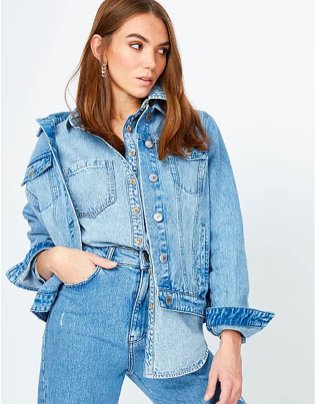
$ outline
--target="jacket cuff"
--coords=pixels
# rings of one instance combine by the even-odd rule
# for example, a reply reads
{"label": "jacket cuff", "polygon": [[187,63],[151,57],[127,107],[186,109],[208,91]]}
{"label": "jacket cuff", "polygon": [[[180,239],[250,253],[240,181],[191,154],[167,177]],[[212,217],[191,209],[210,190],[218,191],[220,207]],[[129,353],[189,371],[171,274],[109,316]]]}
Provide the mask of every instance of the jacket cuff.
{"label": "jacket cuff", "polygon": [[23,261],[20,262],[7,270],[5,274],[10,282],[19,287],[30,290],[37,291],[42,285],[44,283],[35,277],[34,260],[39,252],[54,247],[55,245],[52,241],[47,241],[35,245],[30,249]]}
{"label": "jacket cuff", "polygon": [[239,331],[242,335],[242,343],[245,343],[247,338],[262,330],[271,320],[275,316],[274,312],[263,311],[247,307],[208,307],[206,310],[206,327],[212,334],[221,338],[221,334],[224,329],[231,329]]}
{"label": "jacket cuff", "polygon": [[37,257],[39,253],[38,253],[33,260],[32,264],[31,265],[31,269],[34,275],[37,279],[38,280],[42,283],[46,282],[46,280],[42,277],[41,276],[38,272],[37,269]]}

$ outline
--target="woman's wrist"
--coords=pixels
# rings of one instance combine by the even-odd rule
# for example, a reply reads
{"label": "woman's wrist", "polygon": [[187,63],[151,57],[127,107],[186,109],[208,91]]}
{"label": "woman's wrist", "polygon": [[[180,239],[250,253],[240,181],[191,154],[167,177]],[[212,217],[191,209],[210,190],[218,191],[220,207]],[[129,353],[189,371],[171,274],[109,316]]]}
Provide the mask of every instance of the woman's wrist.
{"label": "woman's wrist", "polygon": [[239,331],[235,330],[227,329],[225,331],[224,329],[220,335],[220,345],[226,344],[230,344],[232,346],[241,347],[242,339],[242,335]]}
{"label": "woman's wrist", "polygon": [[47,280],[52,276],[54,275],[54,260],[59,247],[56,246],[42,251],[37,255],[36,260],[36,269],[38,273],[43,279]]}

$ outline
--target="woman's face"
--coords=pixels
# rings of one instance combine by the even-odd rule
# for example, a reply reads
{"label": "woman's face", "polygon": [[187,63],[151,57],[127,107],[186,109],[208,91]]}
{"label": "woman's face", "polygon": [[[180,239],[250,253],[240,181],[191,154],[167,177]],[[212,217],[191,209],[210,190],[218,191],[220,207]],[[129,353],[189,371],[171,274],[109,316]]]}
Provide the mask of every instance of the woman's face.
{"label": "woman's face", "polygon": [[[139,14],[129,19],[117,30],[113,33],[111,45],[105,53],[104,59],[108,64],[107,69],[112,83],[112,87],[114,91],[116,86],[120,91],[122,90],[132,97],[139,98],[145,98],[165,68],[167,59],[167,54],[169,47],[169,39],[166,27],[162,20],[150,14]],[[145,81],[138,78],[145,77],[151,78],[151,81]]]}

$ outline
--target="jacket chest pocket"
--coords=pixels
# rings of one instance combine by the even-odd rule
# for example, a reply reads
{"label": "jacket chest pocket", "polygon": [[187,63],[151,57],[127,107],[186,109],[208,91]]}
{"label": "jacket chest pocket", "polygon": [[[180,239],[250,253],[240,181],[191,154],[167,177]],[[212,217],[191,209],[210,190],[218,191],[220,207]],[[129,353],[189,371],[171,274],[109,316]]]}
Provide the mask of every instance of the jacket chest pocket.
{"label": "jacket chest pocket", "polygon": [[112,160],[84,159],[76,162],[63,170],[65,180],[67,185],[78,217],[87,218],[93,218],[95,217],[115,202],[117,198],[114,168],[114,164]]}
{"label": "jacket chest pocket", "polygon": [[51,151],[35,158],[30,161],[27,167],[21,186],[26,185],[29,194],[39,211],[43,211],[52,205],[52,203],[59,197],[59,188],[55,168],[53,164],[53,157]]}
{"label": "jacket chest pocket", "polygon": [[177,186],[181,188],[186,192],[190,194],[197,194],[202,192],[204,188],[204,184],[207,170],[208,160],[208,151],[193,150],[190,152],[183,148],[185,154],[185,158],[178,156],[170,155],[168,156],[170,167],[171,175],[174,182]]}

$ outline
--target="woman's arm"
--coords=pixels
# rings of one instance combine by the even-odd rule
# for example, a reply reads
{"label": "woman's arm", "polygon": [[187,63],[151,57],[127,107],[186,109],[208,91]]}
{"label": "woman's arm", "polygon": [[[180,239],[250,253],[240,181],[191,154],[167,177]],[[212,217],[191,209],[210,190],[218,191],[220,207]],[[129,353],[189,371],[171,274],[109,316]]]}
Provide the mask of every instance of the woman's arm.
{"label": "woman's arm", "polygon": [[28,222],[30,228],[27,234],[27,236],[30,242],[30,248],[23,261],[16,264],[7,270],[5,274],[10,281],[17,286],[26,289],[36,291],[42,286],[43,282],[36,277],[35,272],[35,260],[38,254],[42,251],[55,247],[55,245],[41,219],[41,215],[36,205],[35,197],[31,194],[26,187],[25,190],[27,201],[22,211],[23,216]]}
{"label": "woman's arm", "polygon": [[210,211],[210,269],[209,278],[210,300],[206,312],[206,327],[213,334],[221,337],[223,330],[227,329],[238,331],[242,337],[242,343],[246,343],[246,338],[263,329],[270,321],[274,317],[275,313],[250,308],[248,303],[249,289],[249,281],[245,248],[242,217],[237,188],[229,156],[223,138],[215,121],[209,114],[204,112],[204,123],[206,131],[213,141],[209,151],[209,162],[208,171],[209,175]]}
{"label": "woman's arm", "polygon": [[205,125],[206,131],[212,138],[213,142],[209,151],[209,164],[208,168],[209,178],[210,210],[210,260],[209,287],[210,293],[209,304],[206,310],[206,327],[213,334],[220,337],[220,347],[214,356],[209,375],[209,381],[206,391],[205,400],[209,400],[214,394],[218,379],[221,384],[220,402],[236,402],[240,399],[242,390],[242,362],[240,352],[242,343],[246,343],[246,338],[263,329],[275,315],[274,313],[254,309],[249,307],[248,301],[249,289],[249,281],[245,248],[242,217],[236,183],[228,153],[219,129],[214,120],[209,114],[205,113]]}

